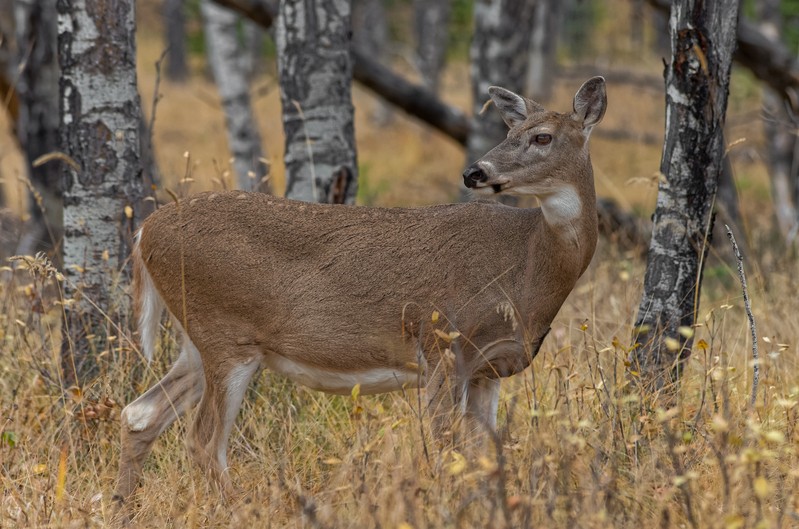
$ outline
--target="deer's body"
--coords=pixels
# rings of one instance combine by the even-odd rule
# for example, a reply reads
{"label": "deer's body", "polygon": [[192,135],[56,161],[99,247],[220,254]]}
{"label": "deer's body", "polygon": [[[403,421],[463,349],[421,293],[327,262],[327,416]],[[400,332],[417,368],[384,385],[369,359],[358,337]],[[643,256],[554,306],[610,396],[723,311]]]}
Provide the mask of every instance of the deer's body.
{"label": "deer's body", "polygon": [[531,193],[540,197],[542,208],[522,209],[481,202],[410,209],[388,209],[301,203],[255,193],[240,192],[206,193],[161,208],[144,223],[133,258],[144,351],[152,356],[162,305],[169,311],[185,336],[182,353],[169,375],[123,411],[123,440],[117,496],[124,499],[136,486],[143,461],[154,439],[181,413],[201,401],[188,443],[194,457],[224,483],[227,438],[247,385],[260,366],[272,369],[314,389],[346,394],[358,383],[362,393],[379,393],[411,386],[424,386],[437,433],[444,431],[453,408],[494,427],[500,378],[518,373],[529,365],[557,312],[593,256],[597,237],[595,194],[587,143],[589,132],[604,114],[604,81],[595,77],[578,92],[573,114],[555,114],[500,88],[491,95],[511,128],[508,139],[463,174],[467,185],[483,191]]}

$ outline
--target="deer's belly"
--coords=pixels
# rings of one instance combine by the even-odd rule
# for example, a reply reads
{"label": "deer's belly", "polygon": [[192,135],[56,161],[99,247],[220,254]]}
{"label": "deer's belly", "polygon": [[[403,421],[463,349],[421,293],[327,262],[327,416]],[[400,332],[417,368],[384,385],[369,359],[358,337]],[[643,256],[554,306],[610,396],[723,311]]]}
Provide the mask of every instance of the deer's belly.
{"label": "deer's belly", "polygon": [[396,391],[408,386],[417,387],[420,379],[416,371],[403,370],[394,368],[373,368],[349,371],[328,369],[301,363],[277,354],[267,354],[263,362],[265,367],[282,374],[295,382],[309,387],[313,389],[330,393],[347,395],[351,393],[354,386],[360,385],[360,394],[375,394]]}

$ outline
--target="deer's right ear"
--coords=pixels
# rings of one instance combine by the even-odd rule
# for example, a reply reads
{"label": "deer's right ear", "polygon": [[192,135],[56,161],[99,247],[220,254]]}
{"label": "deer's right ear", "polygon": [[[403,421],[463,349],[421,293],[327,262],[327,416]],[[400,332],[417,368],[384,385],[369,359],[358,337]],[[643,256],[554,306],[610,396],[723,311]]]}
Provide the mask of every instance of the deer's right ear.
{"label": "deer's right ear", "polygon": [[591,129],[602,120],[607,106],[607,99],[605,81],[604,77],[598,76],[590,79],[583,84],[576,94],[574,99],[573,106],[574,110],[573,117],[577,122],[582,122],[584,130],[586,134],[590,133]]}
{"label": "deer's right ear", "polygon": [[518,95],[506,89],[492,85],[488,90],[489,95],[500,113],[501,117],[510,128],[512,128],[527,119],[528,113],[527,105],[525,99]]}

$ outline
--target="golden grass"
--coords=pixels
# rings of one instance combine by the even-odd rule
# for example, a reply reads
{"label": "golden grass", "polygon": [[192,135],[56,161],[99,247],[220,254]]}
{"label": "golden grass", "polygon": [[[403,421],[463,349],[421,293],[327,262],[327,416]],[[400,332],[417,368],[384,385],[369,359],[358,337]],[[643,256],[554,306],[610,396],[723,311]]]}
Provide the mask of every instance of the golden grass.
{"label": "golden grass", "polygon": [[[250,390],[231,440],[230,459],[234,481],[241,492],[228,505],[221,501],[200,470],[191,466],[184,449],[185,420],[162,435],[147,463],[143,485],[136,497],[140,527],[237,527],[244,523],[273,527],[617,527],[688,526],[705,527],[790,527],[796,515],[799,434],[796,430],[798,381],[795,349],[797,301],[775,296],[755,287],[752,296],[760,330],[763,380],[756,409],[748,408],[751,375],[748,333],[738,289],[723,290],[703,303],[693,351],[675,408],[663,410],[657,397],[641,395],[624,365],[642,278],[642,263],[605,247],[564,306],[531,370],[504,382],[500,408],[500,436],[463,455],[442,450],[419,432],[427,430],[427,421],[420,422],[415,391],[375,397],[332,397],[300,387],[266,372]],[[101,357],[101,374],[83,389],[64,392],[58,376],[58,309],[43,295],[44,282],[4,273],[0,289],[0,339],[2,344],[0,402],[3,417],[0,474],[3,486],[0,525],[24,527],[103,527],[112,521],[109,496],[115,479],[120,404],[131,400],[163,375],[176,349],[170,338],[152,367],[144,367],[126,332]],[[786,274],[771,278],[777,292],[796,291],[796,279]]]}

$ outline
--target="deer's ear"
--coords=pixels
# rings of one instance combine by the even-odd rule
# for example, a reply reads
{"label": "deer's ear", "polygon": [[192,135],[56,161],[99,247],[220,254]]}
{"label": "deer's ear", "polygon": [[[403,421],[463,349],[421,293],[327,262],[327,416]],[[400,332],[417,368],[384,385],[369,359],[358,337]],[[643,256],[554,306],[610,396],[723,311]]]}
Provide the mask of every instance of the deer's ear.
{"label": "deer's ear", "polygon": [[607,104],[607,100],[605,79],[600,76],[592,78],[585,82],[577,92],[574,98],[573,106],[574,110],[573,117],[577,122],[582,122],[583,128],[586,134],[590,133],[591,129],[602,120],[606,110]]}
{"label": "deer's ear", "polygon": [[529,114],[526,100],[522,97],[506,89],[492,85],[488,90],[490,96],[505,123],[511,128],[526,120]]}

